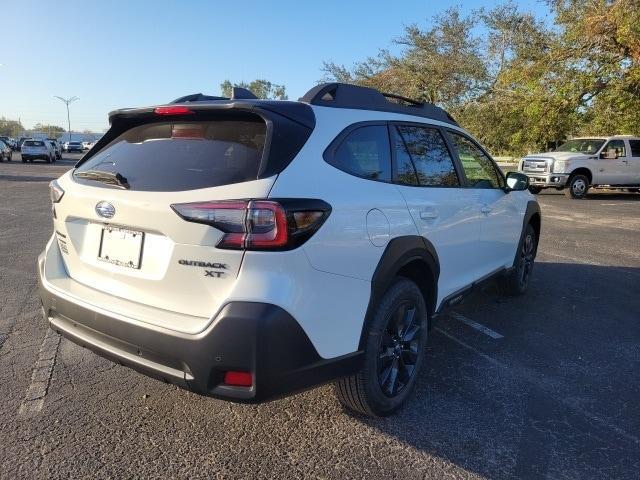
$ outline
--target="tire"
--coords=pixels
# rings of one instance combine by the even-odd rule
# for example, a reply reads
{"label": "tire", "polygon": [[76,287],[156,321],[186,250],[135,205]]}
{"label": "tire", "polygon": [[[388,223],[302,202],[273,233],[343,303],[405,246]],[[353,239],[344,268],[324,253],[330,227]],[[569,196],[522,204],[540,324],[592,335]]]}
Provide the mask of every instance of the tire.
{"label": "tire", "polygon": [[529,189],[530,193],[535,194],[539,194],[543,189],[542,187],[530,186],[529,185]]}
{"label": "tire", "polygon": [[429,315],[425,301],[419,288],[412,280],[398,277],[383,296],[376,308],[365,339],[364,366],[358,373],[338,380],[335,384],[335,394],[342,405],[347,409],[362,415],[377,417],[388,416],[400,408],[411,394],[423,361],[425,344],[427,340]]}
{"label": "tire", "polygon": [[589,181],[586,176],[581,174],[577,174],[570,178],[565,191],[565,195],[570,198],[575,199],[584,199],[589,189]]}
{"label": "tire", "polygon": [[52,158],[53,157],[49,156],[45,159],[46,163],[52,163]]}
{"label": "tire", "polygon": [[504,293],[511,296],[516,296],[524,294],[528,287],[534,264],[538,240],[534,229],[531,224],[528,224],[525,230],[518,248],[517,257],[512,271],[502,279],[502,285]]}
{"label": "tire", "polygon": [[26,163],[27,161],[23,156],[22,161],[22,163]]}

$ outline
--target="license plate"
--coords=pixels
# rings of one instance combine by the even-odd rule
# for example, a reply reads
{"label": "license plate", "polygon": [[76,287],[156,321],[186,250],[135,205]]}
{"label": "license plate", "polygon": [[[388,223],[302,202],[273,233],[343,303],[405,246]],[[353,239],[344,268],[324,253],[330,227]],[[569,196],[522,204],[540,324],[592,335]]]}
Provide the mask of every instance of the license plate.
{"label": "license plate", "polygon": [[98,257],[99,260],[124,267],[136,269],[140,268],[144,236],[143,232],[114,227],[105,227],[102,229],[101,242]]}

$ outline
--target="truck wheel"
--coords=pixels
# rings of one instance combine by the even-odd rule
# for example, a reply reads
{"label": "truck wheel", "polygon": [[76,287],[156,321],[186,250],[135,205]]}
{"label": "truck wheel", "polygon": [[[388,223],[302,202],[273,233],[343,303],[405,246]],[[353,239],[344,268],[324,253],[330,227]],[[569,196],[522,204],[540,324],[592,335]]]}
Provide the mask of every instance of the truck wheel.
{"label": "truck wheel", "polygon": [[413,281],[405,278],[398,278],[385,293],[375,311],[365,341],[364,366],[358,373],[338,380],[335,384],[335,392],[342,405],[348,409],[360,414],[377,417],[390,415],[404,404],[413,389],[423,361],[424,350],[427,339],[428,313],[425,301],[419,288]]}
{"label": "truck wheel", "polygon": [[583,199],[586,195],[588,191],[589,187],[589,181],[586,176],[581,174],[573,175],[569,180],[565,194],[567,196],[574,199]]}
{"label": "truck wheel", "polygon": [[502,279],[502,285],[504,292],[508,295],[515,296],[524,294],[527,290],[535,259],[537,241],[536,234],[531,224],[528,224],[524,232],[521,243],[518,247],[518,254],[512,271]]}
{"label": "truck wheel", "polygon": [[542,191],[542,187],[533,186],[529,186],[529,191],[533,194],[538,194]]}

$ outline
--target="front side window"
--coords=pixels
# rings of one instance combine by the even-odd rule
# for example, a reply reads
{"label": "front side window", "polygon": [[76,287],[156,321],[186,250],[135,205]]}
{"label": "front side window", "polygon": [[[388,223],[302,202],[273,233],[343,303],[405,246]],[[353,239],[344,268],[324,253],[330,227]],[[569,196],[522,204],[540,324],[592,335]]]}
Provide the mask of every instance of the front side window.
{"label": "front side window", "polygon": [[503,184],[503,180],[501,176],[497,171],[493,163],[489,157],[483,153],[481,149],[470,140],[463,136],[454,132],[450,132],[453,143],[457,151],[466,177],[471,188],[502,188]]}
{"label": "front side window", "polygon": [[603,151],[604,153],[608,153],[610,151],[614,151],[618,157],[626,157],[626,148],[625,144],[623,140],[611,140],[607,145]]}
{"label": "front side window", "polygon": [[[417,177],[418,184],[422,186],[435,186],[454,187],[459,186],[459,180],[450,154],[443,137],[438,129],[411,125],[400,125],[395,128],[403,140],[403,148],[398,150],[396,141],[397,162],[398,168],[404,167],[404,157],[409,157],[414,166]],[[402,175],[399,169],[398,176]]]}
{"label": "front side window", "polygon": [[341,170],[356,176],[372,180],[385,181],[390,181],[391,175],[391,169],[390,150],[388,133],[386,125],[367,125],[358,128],[349,133],[342,141],[333,154],[327,161],[332,165]]}

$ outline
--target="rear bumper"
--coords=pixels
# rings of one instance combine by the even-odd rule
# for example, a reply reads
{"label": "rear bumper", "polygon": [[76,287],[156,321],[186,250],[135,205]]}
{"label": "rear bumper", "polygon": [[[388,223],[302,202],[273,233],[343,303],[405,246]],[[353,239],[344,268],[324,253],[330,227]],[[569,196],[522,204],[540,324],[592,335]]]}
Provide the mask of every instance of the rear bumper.
{"label": "rear bumper", "polygon": [[49,155],[45,154],[21,154],[21,158],[27,160],[33,160],[40,159],[45,160],[49,158]]}
{"label": "rear bumper", "polygon": [[[144,374],[190,389],[197,393],[235,401],[257,403],[307,389],[356,372],[362,367],[363,352],[357,352],[332,359],[322,359],[298,322],[282,308],[268,303],[234,302],[226,305],[206,330],[195,336],[125,320],[68,296],[47,284],[44,266],[45,262],[43,253],[38,260],[39,291],[45,317],[53,329],[70,340],[116,362],[132,368]],[[223,384],[224,373],[230,370],[252,372],[253,387],[234,387]]]}
{"label": "rear bumper", "polygon": [[530,185],[540,187],[561,187],[565,186],[568,178],[568,174],[549,173],[547,174],[536,173],[526,172],[521,172],[529,177]]}

